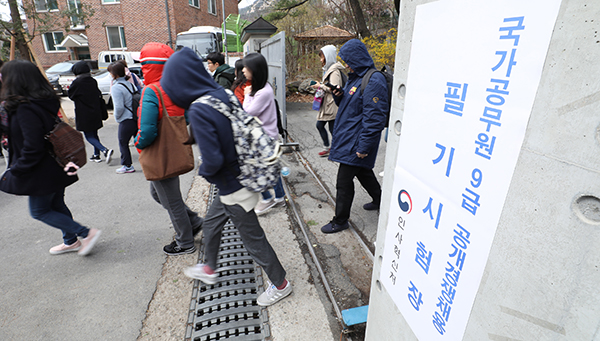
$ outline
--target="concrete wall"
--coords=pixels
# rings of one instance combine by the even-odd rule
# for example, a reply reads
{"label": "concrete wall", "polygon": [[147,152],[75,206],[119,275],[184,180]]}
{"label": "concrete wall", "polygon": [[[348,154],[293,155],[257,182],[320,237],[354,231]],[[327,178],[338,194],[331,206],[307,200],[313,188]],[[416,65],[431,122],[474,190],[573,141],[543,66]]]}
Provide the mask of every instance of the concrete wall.
{"label": "concrete wall", "polygon": [[[563,0],[554,31],[527,131],[484,274],[467,326],[464,340],[600,340],[600,195],[600,2],[588,0]],[[388,216],[383,213],[380,217],[367,327],[367,340],[416,340],[415,336],[383,287],[378,282]],[[393,106],[393,119],[401,121],[404,107],[401,86],[406,84],[416,5],[431,2],[426,0],[402,1],[397,44]],[[389,134],[384,185],[384,197],[389,196],[396,157],[399,134]],[[383,203],[382,212],[388,212],[389,203]]]}

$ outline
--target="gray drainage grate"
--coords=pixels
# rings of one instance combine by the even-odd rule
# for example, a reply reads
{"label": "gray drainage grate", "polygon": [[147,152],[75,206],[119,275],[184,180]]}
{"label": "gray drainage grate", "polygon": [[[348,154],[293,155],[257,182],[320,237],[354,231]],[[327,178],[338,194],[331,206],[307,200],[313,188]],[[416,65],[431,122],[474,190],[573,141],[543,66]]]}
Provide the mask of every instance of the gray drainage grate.
{"label": "gray drainage grate", "polygon": [[[256,303],[259,291],[262,292],[263,283],[261,270],[254,263],[251,257],[245,249],[235,226],[229,221],[223,228],[217,269],[220,275],[218,284],[212,285],[207,285],[198,280],[194,281],[194,286],[186,335],[186,340],[201,341],[226,340],[230,339],[241,340],[264,340],[270,336],[266,311]],[[203,259],[204,244],[202,245],[199,258]],[[210,201],[215,197],[216,191],[213,186],[213,195]]]}

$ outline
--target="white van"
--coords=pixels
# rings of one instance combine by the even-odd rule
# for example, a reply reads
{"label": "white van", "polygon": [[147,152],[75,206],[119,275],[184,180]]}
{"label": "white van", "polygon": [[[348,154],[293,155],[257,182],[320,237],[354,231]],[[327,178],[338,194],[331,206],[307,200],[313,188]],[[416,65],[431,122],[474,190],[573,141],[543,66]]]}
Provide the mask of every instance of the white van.
{"label": "white van", "polygon": [[140,56],[140,52],[126,51],[118,51],[101,51],[98,56],[98,69],[105,69],[113,62],[120,60],[125,60],[129,66],[135,63],[139,63]]}

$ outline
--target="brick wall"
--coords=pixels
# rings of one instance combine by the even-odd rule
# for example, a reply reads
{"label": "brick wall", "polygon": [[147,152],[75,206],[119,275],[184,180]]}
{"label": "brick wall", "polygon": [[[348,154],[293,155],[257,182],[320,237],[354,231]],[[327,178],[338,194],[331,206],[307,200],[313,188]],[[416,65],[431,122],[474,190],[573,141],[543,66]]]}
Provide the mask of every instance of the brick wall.
{"label": "brick wall", "polygon": [[[93,16],[87,20],[88,30],[63,32],[64,35],[81,33],[87,36],[92,59],[97,59],[98,53],[109,49],[106,26],[124,26],[127,51],[140,51],[144,44],[148,42],[168,43],[169,39],[164,0],[121,0],[121,3],[113,4],[102,4],[101,0],[81,0],[82,3],[90,4],[95,12]],[[216,0],[217,15],[208,13],[208,0],[199,0],[199,8],[190,6],[188,0],[168,0],[172,39],[174,45],[177,33],[185,31],[194,26],[221,26],[223,16],[221,0]],[[34,50],[44,67],[48,67],[58,62],[70,59],[69,51],[49,53],[45,52],[42,35],[38,35],[32,42]],[[226,15],[233,13],[238,14],[237,0],[225,0]],[[66,0],[59,0],[59,8],[67,7]],[[56,31],[63,31],[57,27]]]}

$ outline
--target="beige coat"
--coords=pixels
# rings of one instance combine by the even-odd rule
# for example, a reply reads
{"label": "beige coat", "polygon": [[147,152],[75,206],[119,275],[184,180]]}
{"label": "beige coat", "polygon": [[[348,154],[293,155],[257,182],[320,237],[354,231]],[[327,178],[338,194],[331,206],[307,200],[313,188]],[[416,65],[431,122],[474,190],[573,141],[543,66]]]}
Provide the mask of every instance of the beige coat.
{"label": "beige coat", "polygon": [[[338,110],[338,106],[336,104],[332,93],[330,88],[324,85],[323,84],[322,88],[325,93],[317,118],[318,121],[330,121],[335,119]],[[342,81],[341,74],[345,69],[340,62],[337,62],[332,65],[329,68],[324,74],[322,80],[323,83],[326,81],[334,85],[341,85]]]}

